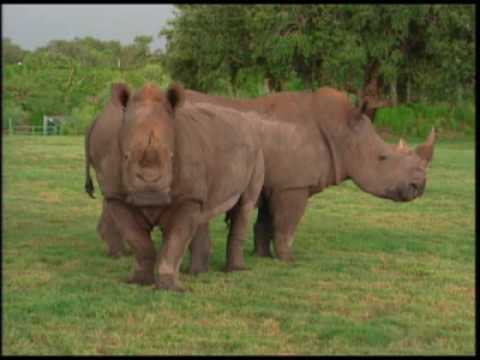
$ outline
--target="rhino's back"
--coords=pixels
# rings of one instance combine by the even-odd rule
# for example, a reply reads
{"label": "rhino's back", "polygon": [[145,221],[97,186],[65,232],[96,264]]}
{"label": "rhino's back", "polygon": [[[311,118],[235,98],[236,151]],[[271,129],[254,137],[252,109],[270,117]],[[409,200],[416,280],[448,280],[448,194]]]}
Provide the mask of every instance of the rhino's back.
{"label": "rhino's back", "polygon": [[196,103],[203,100],[216,104],[236,109],[243,112],[255,112],[261,116],[257,118],[256,130],[261,136],[261,145],[263,150],[265,162],[265,190],[307,187],[324,183],[329,174],[330,164],[329,153],[317,126],[311,116],[318,111],[312,103],[312,93],[285,92],[251,99],[231,99],[189,91],[187,95],[188,102]]}

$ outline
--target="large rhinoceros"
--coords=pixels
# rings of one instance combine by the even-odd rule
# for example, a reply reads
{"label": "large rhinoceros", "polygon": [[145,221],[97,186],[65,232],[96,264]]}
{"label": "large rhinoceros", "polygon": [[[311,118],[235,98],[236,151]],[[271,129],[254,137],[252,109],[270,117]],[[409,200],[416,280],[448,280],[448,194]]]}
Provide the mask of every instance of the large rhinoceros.
{"label": "large rhinoceros", "polygon": [[[271,256],[270,245],[273,239],[276,256],[282,260],[289,261],[293,259],[292,249],[293,235],[304,212],[308,198],[326,188],[350,179],[363,190],[376,196],[397,201],[410,201],[423,194],[426,182],[426,167],[432,159],[436,135],[433,129],[426,142],[411,150],[401,141],[398,146],[387,144],[379,137],[366,113],[370,110],[366,101],[356,108],[348,100],[346,94],[326,86],[312,93],[284,92],[252,99],[241,100],[209,95],[194,91],[186,91],[187,103],[210,103],[246,112],[256,111],[260,116],[257,120],[264,123],[278,125],[267,127],[262,136],[262,146],[265,162],[265,180],[260,200],[257,220],[254,227],[255,253],[260,256]],[[196,272],[207,270],[209,241],[207,225],[199,228],[194,242],[193,255]],[[111,236],[114,241],[119,238]]]}
{"label": "large rhinoceros", "polygon": [[[425,143],[412,150],[401,140],[398,146],[386,144],[376,132],[367,114],[370,109],[367,101],[363,101],[358,107],[352,106],[345,93],[326,87],[311,93],[283,92],[268,96],[241,100],[209,95],[194,91],[186,91],[186,98],[190,103],[206,102],[243,111],[254,111],[261,115],[260,121],[280,123],[283,130],[261,136],[265,162],[265,177],[257,220],[254,227],[255,253],[260,256],[271,256],[270,245],[273,239],[275,253],[280,260],[293,261],[292,245],[294,232],[304,212],[308,198],[326,188],[350,179],[364,191],[376,196],[397,201],[410,201],[424,194],[427,166],[432,160],[436,137],[434,128]],[[197,248],[205,254],[209,243],[207,230],[203,227],[195,240]],[[206,263],[208,258],[195,260]],[[207,268],[205,264],[199,268]]]}
{"label": "large rhinoceros", "polygon": [[[123,83],[112,86],[112,98],[90,129],[86,137],[87,173],[86,191],[93,194],[93,184],[89,172],[89,164],[93,164],[104,199],[104,213],[101,219],[115,223],[115,232],[125,240],[134,252],[136,265],[127,281],[131,283],[148,284],[155,282],[157,289],[183,290],[178,278],[178,269],[183,255],[198,227],[216,215],[230,210],[233,215],[227,246],[227,271],[244,270],[243,243],[248,225],[249,215],[255,206],[262,187],[264,175],[264,164],[257,127],[261,122],[254,119],[255,114],[246,115],[237,111],[208,104],[183,104],[184,92],[180,86],[174,84],[165,93],[153,84],[148,84],[132,96],[128,88]],[[162,247],[157,256],[149,233],[156,224],[163,229],[164,234]]]}

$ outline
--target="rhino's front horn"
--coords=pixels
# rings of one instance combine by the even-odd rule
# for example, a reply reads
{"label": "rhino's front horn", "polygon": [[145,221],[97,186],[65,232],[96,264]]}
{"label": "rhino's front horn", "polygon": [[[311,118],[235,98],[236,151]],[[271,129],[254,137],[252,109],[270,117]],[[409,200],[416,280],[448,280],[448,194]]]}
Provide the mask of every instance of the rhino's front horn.
{"label": "rhino's front horn", "polygon": [[400,138],[399,142],[397,146],[397,150],[400,151],[406,151],[408,150],[408,146],[404,140],[403,138]]}
{"label": "rhino's front horn", "polygon": [[434,146],[436,141],[436,133],[434,128],[432,128],[431,132],[427,139],[425,143],[421,144],[416,147],[415,151],[419,157],[425,160],[426,160],[427,164],[430,163],[433,157],[434,150]]}

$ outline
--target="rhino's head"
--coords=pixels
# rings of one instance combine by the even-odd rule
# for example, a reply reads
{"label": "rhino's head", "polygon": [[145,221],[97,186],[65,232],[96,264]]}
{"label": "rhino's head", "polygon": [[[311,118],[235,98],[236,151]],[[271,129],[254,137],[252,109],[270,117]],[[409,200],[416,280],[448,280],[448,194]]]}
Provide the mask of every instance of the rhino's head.
{"label": "rhino's head", "polygon": [[164,93],[155,84],[147,84],[130,98],[128,91],[120,92],[118,97],[124,107],[124,117],[119,140],[119,146],[121,153],[122,182],[127,196],[126,201],[137,206],[159,206],[167,204],[171,201],[170,196],[173,173],[173,159],[175,152],[174,122],[175,112],[182,103],[184,98],[183,88],[178,85],[173,85]]}
{"label": "rhino's head", "polygon": [[353,182],[363,190],[376,196],[397,201],[410,201],[422,195],[426,184],[426,169],[432,159],[436,137],[434,128],[425,142],[413,150],[409,149],[403,140],[396,146],[384,142],[376,132],[369,118],[365,115],[365,111],[368,107],[365,102],[357,108],[350,107],[346,117],[346,124],[341,132],[341,137],[344,145],[339,147],[345,175],[353,180]]}

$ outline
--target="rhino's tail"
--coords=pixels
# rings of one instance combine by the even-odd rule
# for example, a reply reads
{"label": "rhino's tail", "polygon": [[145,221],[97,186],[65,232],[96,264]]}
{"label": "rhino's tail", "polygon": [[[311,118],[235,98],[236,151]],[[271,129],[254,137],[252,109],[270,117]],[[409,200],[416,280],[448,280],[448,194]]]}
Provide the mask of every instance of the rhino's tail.
{"label": "rhino's tail", "polygon": [[231,228],[232,222],[233,212],[235,207],[233,207],[225,213],[225,217],[224,220],[226,224],[229,229]]}
{"label": "rhino's tail", "polygon": [[92,198],[95,198],[94,194],[93,196],[94,190],[94,185],[91,177],[90,170],[90,166],[89,145],[90,135],[93,128],[95,124],[95,121],[88,129],[85,138],[85,159],[86,163],[85,172],[86,177],[85,184],[85,190],[88,195]]}

